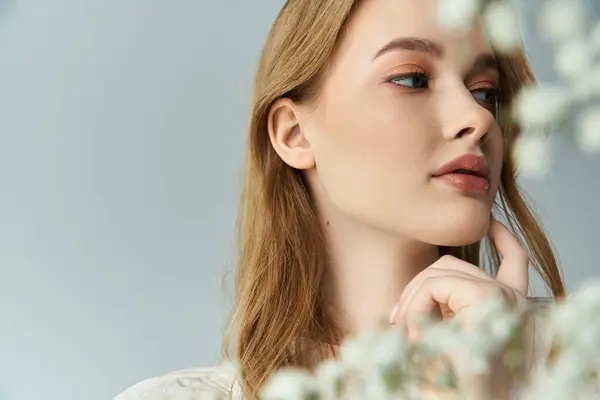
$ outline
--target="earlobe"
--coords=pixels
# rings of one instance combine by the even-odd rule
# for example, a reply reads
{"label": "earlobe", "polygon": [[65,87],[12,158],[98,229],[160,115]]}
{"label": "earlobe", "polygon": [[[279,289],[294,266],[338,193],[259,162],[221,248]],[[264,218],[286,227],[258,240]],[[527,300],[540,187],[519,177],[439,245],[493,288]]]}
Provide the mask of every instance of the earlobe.
{"label": "earlobe", "polygon": [[300,118],[300,112],[296,104],[291,100],[287,98],[281,98],[274,103],[271,107],[268,118],[268,130],[271,143],[274,149],[282,160],[291,167],[303,170],[313,168],[315,164],[313,150],[302,129]]}

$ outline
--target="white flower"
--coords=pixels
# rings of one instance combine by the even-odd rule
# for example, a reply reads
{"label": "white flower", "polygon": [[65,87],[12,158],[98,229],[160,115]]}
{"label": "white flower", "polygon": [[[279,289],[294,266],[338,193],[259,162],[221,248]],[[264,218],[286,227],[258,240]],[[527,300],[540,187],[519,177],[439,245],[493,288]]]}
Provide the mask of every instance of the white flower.
{"label": "white flower", "polygon": [[576,344],[580,354],[581,354],[580,358],[586,360],[584,359],[588,359],[588,362],[592,362],[600,353],[598,350],[598,344],[600,336],[600,326],[596,325],[597,326],[587,326],[582,329],[577,336],[577,342]]}
{"label": "white flower", "polygon": [[[573,388],[569,375],[568,364],[562,364],[549,374],[548,370],[536,377],[537,379],[532,382],[531,386],[527,388],[527,392],[523,399],[530,400],[537,400],[541,399],[548,400],[561,400],[573,398],[573,394],[577,392],[577,388]],[[561,374],[563,370],[568,374]]]}
{"label": "white flower", "polygon": [[316,373],[317,384],[321,395],[323,399],[335,399],[339,397],[339,389],[346,373],[346,370],[342,364],[334,360],[329,360],[317,366]]}
{"label": "white flower", "polygon": [[509,52],[519,46],[521,38],[519,27],[519,20],[516,12],[509,1],[502,1],[492,3],[485,8],[483,16],[488,38],[494,47],[501,51]]}
{"label": "white flower", "polygon": [[371,379],[367,380],[364,387],[364,391],[360,397],[364,399],[392,400],[396,399],[392,395],[388,390],[386,386],[384,381],[381,376],[372,375]]}
{"label": "white flower", "polygon": [[406,344],[400,332],[396,330],[390,330],[383,333],[372,350],[374,360],[377,365],[386,366],[398,362],[403,356],[406,348]]}
{"label": "white flower", "polygon": [[600,309],[600,279],[595,281],[588,282],[584,284],[575,292],[569,297],[570,302],[568,303],[571,304],[574,300],[581,304],[585,304],[593,307],[596,309]]}
{"label": "white flower", "polygon": [[577,144],[582,151],[589,154],[600,154],[600,106],[590,107],[583,111],[578,118],[577,125],[576,136]]}
{"label": "white flower", "polygon": [[480,0],[437,0],[437,5],[436,9],[437,13],[437,18],[442,27],[458,30],[459,29],[468,29],[472,24],[476,14],[480,6]]}
{"label": "white flower", "polygon": [[571,386],[568,391],[575,391],[577,387],[572,387],[578,380],[582,378],[582,375],[586,368],[583,358],[574,352],[566,350],[560,355],[556,363],[555,370],[553,375],[558,376],[565,386]]}
{"label": "white flower", "polygon": [[421,340],[423,346],[429,350],[438,353],[444,351],[460,348],[463,344],[465,340],[465,335],[456,327],[449,323],[438,323],[430,326],[423,332]]}
{"label": "white flower", "polygon": [[507,314],[509,315],[500,316],[491,321],[490,328],[490,332],[491,336],[499,340],[504,341],[508,340],[513,332],[518,321],[518,317],[513,314]]}
{"label": "white flower", "polygon": [[314,377],[306,371],[293,368],[286,368],[278,371],[269,379],[261,391],[261,399],[268,400],[306,400],[318,393],[317,385]]}
{"label": "white flower", "polygon": [[578,329],[581,318],[579,311],[574,307],[568,307],[563,304],[555,309],[553,313],[550,316],[550,322],[555,334],[560,341],[567,341],[571,338],[573,329]]}
{"label": "white flower", "polygon": [[[426,327],[420,341],[414,346],[405,342],[398,331],[362,331],[347,340],[341,350],[341,355],[352,364],[351,368],[337,360],[326,361],[318,366],[314,376],[302,370],[294,369],[281,370],[270,379],[261,393],[261,398],[268,400],[306,400],[310,399],[331,400],[341,398],[339,390],[343,387],[344,398],[355,399],[361,398],[389,400],[399,398],[394,382],[398,383],[403,395],[405,391],[420,386],[419,375],[425,371],[415,371],[410,368],[427,368],[427,363],[413,365],[407,355],[417,356],[423,361],[441,353],[449,355],[460,387],[469,373],[489,373],[492,357],[503,349],[514,328],[520,321],[521,311],[511,309],[504,301],[489,300],[473,308],[473,319],[469,318],[466,331],[458,329],[455,320],[436,323]],[[540,363],[536,368],[533,375],[515,398],[525,400],[579,398],[593,378],[589,373],[600,369],[600,348],[598,341],[600,337],[600,281],[591,283],[550,308],[548,323],[541,325],[559,350],[552,363]],[[199,400],[204,398],[167,396],[164,400]],[[420,392],[403,399],[422,398]],[[542,139],[536,136],[525,136],[526,140]],[[510,349],[523,354],[524,348]],[[407,381],[414,374],[415,381]],[[386,370],[384,365],[388,365],[392,370]]]}
{"label": "white flower", "polygon": [[572,101],[571,94],[567,89],[561,87],[551,86],[527,86],[522,89],[515,98],[514,114],[515,118],[525,126],[539,127],[559,121],[568,111]]}
{"label": "white flower", "polygon": [[520,169],[524,176],[532,178],[537,178],[545,175],[549,172],[550,168],[551,153],[552,153],[550,141],[540,135],[522,135],[517,141],[514,154],[516,166]]}
{"label": "white flower", "polygon": [[600,21],[598,21],[595,25],[590,31],[589,40],[589,45],[592,57],[600,53]]}
{"label": "white flower", "polygon": [[579,0],[552,0],[545,3],[542,7],[542,11],[540,14],[540,29],[541,33],[551,40],[557,42],[563,42],[582,35],[585,29],[587,20],[586,15],[586,10]]}
{"label": "white flower", "polygon": [[373,349],[377,344],[382,336],[382,332],[380,332],[369,330],[363,330],[357,334],[346,339],[340,349],[340,361],[346,366],[350,368],[359,368],[365,366],[366,364],[370,365],[374,362]]}
{"label": "white flower", "polygon": [[491,362],[488,357],[484,355],[474,354],[471,358],[469,362],[469,369],[471,373],[478,374],[482,374],[490,371]]}
{"label": "white flower", "polygon": [[576,78],[587,72],[593,64],[593,59],[591,53],[590,48],[586,42],[578,39],[574,39],[560,45],[555,55],[554,66],[557,73],[566,78]]}
{"label": "white flower", "polygon": [[584,73],[572,79],[572,91],[573,100],[580,102],[586,102],[593,99],[594,96],[600,96],[600,65],[594,65]]}

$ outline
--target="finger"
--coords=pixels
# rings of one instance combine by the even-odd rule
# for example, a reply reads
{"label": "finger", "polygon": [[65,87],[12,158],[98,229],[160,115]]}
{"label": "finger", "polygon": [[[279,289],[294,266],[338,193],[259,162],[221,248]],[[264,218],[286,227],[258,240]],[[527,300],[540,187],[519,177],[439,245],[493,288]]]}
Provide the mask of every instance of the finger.
{"label": "finger", "polygon": [[430,267],[422,271],[409,282],[403,290],[399,299],[396,303],[389,317],[389,323],[394,324],[397,316],[405,314],[406,307],[410,300],[414,295],[415,292],[424,280],[432,276],[453,276],[455,271],[447,271],[436,269]]}
{"label": "finger", "polygon": [[462,277],[468,279],[478,279],[472,275],[462,271],[448,270],[443,270],[432,268],[428,268],[416,276],[405,288],[402,293],[398,302],[399,306],[398,310],[398,314],[402,314],[406,310],[407,304],[409,304],[412,298],[426,279],[433,277],[449,277],[453,276],[458,277]]}
{"label": "finger", "polygon": [[[399,306],[396,315],[393,317],[392,322],[403,328],[406,328],[405,322],[408,309],[419,292],[423,291],[426,284],[431,284],[431,280],[446,280],[446,290],[452,290],[452,285],[456,284],[459,280],[463,280],[478,281],[470,275],[462,272],[452,271],[446,271],[422,276],[419,279],[415,280],[412,286],[408,292],[404,291],[403,295],[399,301]],[[440,301],[443,305],[448,303]]]}
{"label": "finger", "polygon": [[447,270],[452,270],[461,271],[472,275],[478,278],[486,280],[493,280],[495,278],[482,269],[470,263],[456,257],[449,255],[444,255],[431,265],[429,268],[433,268]]}
{"label": "finger", "polygon": [[496,220],[492,220],[488,235],[495,245],[502,258],[496,278],[500,282],[512,288],[526,297],[528,288],[528,274],[529,258],[527,253],[517,238],[510,232],[506,226]]}
{"label": "finger", "polygon": [[403,304],[406,297],[412,290],[412,288],[424,279],[430,276],[438,275],[444,271],[455,271],[470,275],[472,277],[488,281],[496,281],[493,277],[481,269],[465,261],[449,255],[444,255],[430,266],[419,273],[408,283],[402,292],[398,303]]}
{"label": "finger", "polygon": [[399,317],[399,324],[404,327],[410,336],[419,331],[421,319],[425,316],[431,315],[432,311],[436,308],[437,304],[446,304],[456,314],[475,303],[478,298],[477,293],[477,285],[482,281],[469,278],[450,276],[452,277],[433,277],[426,279],[407,305],[405,314]]}

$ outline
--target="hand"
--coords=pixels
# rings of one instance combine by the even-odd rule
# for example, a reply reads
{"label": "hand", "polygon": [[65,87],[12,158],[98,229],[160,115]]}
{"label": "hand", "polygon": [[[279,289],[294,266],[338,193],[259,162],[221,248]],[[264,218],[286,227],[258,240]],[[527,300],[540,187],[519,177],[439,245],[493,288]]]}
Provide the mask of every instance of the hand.
{"label": "hand", "polygon": [[[516,306],[524,304],[527,298],[529,257],[517,239],[506,227],[496,220],[492,220],[488,235],[503,259],[495,278],[478,267],[460,259],[447,255],[442,257],[420,273],[405,287],[396,306],[390,315],[390,322],[403,328],[411,341],[418,338],[420,317],[432,314],[438,307],[442,318],[460,318],[463,323],[469,324],[469,310],[483,300],[497,298]],[[461,380],[473,398],[503,399],[508,398],[511,378],[500,365],[485,375],[472,376],[459,368],[461,356],[452,353],[451,358]]]}
{"label": "hand", "polygon": [[529,257],[515,236],[500,222],[492,219],[488,235],[495,245],[502,258],[496,279],[476,266],[447,254],[418,274],[404,289],[396,306],[390,315],[390,322],[405,329],[410,339],[415,339],[418,334],[420,318],[424,315],[431,315],[438,305],[444,319],[465,317],[471,306],[479,304],[483,299],[498,298],[504,300],[513,305],[523,304],[526,300],[528,285],[528,271]]}

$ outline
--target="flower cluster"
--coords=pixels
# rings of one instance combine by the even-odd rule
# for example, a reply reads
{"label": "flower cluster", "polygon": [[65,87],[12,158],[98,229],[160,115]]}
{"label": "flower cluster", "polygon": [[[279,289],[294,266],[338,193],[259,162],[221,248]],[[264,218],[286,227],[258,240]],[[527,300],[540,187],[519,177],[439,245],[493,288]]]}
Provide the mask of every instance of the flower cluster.
{"label": "flower cluster", "polygon": [[[573,143],[585,154],[600,154],[600,70],[600,21],[591,18],[592,14],[581,0],[548,0],[541,4],[535,23],[542,37],[555,48],[553,66],[559,79],[558,83],[526,87],[518,94],[511,113],[514,119],[525,127],[525,133],[518,142],[515,157],[518,166],[523,174],[530,177],[540,177],[546,174],[551,167],[552,141],[542,133],[572,132]],[[449,29],[462,29],[472,25],[480,15],[491,44],[499,51],[510,51],[521,44],[520,28],[524,19],[524,14],[511,0],[438,0],[439,22]]]}
{"label": "flower cluster", "polygon": [[[408,342],[400,331],[393,329],[384,329],[377,331],[363,331],[347,339],[340,348],[339,356],[320,365],[312,372],[295,368],[282,369],[270,378],[261,392],[261,400],[278,400],[373,399],[423,399],[425,392],[436,393],[437,398],[459,399],[487,397],[479,385],[476,394],[466,378],[473,376],[481,377],[488,373],[497,378],[498,367],[494,360],[500,360],[500,366],[514,375],[523,374],[520,378],[506,381],[514,385],[511,389],[512,398],[528,400],[539,399],[550,400],[599,395],[600,351],[600,281],[582,289],[565,300],[549,304],[543,312],[531,305],[517,309],[508,307],[505,302],[495,300],[484,303],[474,310],[477,322],[468,329],[461,328],[455,321],[423,321],[423,333],[418,340]],[[544,346],[533,348],[527,338],[530,331],[524,329],[534,316],[543,316],[537,321],[536,332]],[[536,356],[535,368],[524,369],[526,360]]]}

